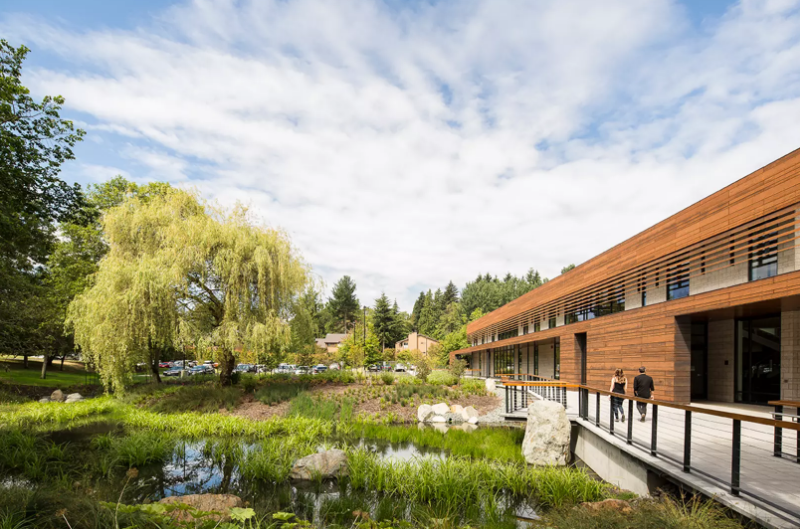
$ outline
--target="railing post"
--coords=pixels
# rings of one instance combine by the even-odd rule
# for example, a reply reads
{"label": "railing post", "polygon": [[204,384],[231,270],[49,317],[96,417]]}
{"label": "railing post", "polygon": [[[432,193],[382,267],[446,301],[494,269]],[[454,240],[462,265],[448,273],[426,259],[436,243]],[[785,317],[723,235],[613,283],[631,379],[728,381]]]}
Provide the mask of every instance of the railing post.
{"label": "railing post", "polygon": [[[782,428],[776,426],[774,430],[774,457],[782,457]],[[777,405],[775,407],[775,413],[774,420],[778,421],[782,421],[783,406]]]}
{"label": "railing post", "polygon": [[599,427],[600,423],[600,392],[596,393],[596,407],[595,422],[595,426]]}
{"label": "railing post", "polygon": [[684,441],[684,453],[683,472],[690,472],[691,462],[691,444],[692,422],[692,412],[686,409],[685,414]]}
{"label": "railing post", "polygon": [[741,420],[733,419],[733,439],[732,452],[731,475],[731,493],[738,496],[740,491],[740,476],[741,454]]}
{"label": "railing post", "polygon": [[633,400],[629,399],[628,412],[627,437],[627,441],[626,439],[627,444],[632,444],[633,436]]}
{"label": "railing post", "polygon": [[510,405],[509,388],[508,386],[504,386],[505,400],[505,405],[506,413],[510,413],[509,407]]}
{"label": "railing post", "polygon": [[610,422],[609,431],[613,436],[614,434],[614,405],[613,401],[614,397],[610,395]]}
{"label": "railing post", "polygon": [[561,390],[562,400],[562,404],[565,410],[567,409],[567,388],[566,386],[562,386]]}
{"label": "railing post", "polygon": [[650,454],[657,457],[657,434],[658,412],[658,406],[654,404],[652,407],[653,408],[652,412],[653,416],[652,415],[651,444]]}

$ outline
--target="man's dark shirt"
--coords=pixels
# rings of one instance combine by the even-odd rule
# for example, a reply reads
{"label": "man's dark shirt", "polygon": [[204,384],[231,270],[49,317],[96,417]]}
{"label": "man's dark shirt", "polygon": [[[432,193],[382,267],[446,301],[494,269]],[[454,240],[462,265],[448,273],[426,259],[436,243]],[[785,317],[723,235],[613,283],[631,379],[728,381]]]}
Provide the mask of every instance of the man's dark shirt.
{"label": "man's dark shirt", "polygon": [[634,382],[634,395],[643,398],[651,398],[651,391],[654,391],[654,386],[652,377],[648,376],[649,375],[643,373],[635,377]]}

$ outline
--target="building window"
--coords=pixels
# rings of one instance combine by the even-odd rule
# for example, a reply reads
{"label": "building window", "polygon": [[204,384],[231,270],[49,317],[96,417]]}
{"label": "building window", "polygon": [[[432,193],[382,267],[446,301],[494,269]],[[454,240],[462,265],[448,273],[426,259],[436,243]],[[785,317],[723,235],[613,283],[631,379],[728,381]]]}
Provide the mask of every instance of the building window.
{"label": "building window", "polygon": [[688,268],[684,265],[670,269],[667,274],[667,300],[679,299],[689,295],[689,275]]}
{"label": "building window", "polygon": [[706,272],[706,259],[705,250],[703,250],[701,254],[701,273],[703,276]]}
{"label": "building window", "polygon": [[731,244],[729,249],[730,251],[729,255],[730,265],[734,265],[735,263],[735,245],[734,243],[735,239],[731,239]]}
{"label": "building window", "polygon": [[749,280],[753,281],[775,276],[778,272],[778,259],[777,255],[778,247],[777,233],[774,232],[760,236],[754,240],[750,248],[749,261]]}
{"label": "building window", "polygon": [[534,323],[533,332],[540,332],[541,328],[541,322],[538,321]]}
{"label": "building window", "polygon": [[515,346],[506,346],[504,347],[500,347],[494,350],[494,375],[507,374],[514,374],[514,366]]}
{"label": "building window", "polygon": [[534,344],[534,375],[538,375],[539,373],[539,348],[538,344]]}
{"label": "building window", "polygon": [[522,330],[522,334],[528,334],[529,329],[528,325],[524,325]]}
{"label": "building window", "polygon": [[518,329],[508,331],[504,332],[497,335],[497,339],[499,340],[503,340],[517,336],[518,336]]}
{"label": "building window", "polygon": [[553,378],[560,381],[560,341],[557,337],[554,342],[554,373]]}
{"label": "building window", "polygon": [[556,316],[550,316],[550,318],[548,320],[548,328],[551,329],[556,327]]}
{"label": "building window", "polygon": [[647,291],[645,286],[642,290],[641,294],[642,298],[641,299],[641,303],[642,307],[647,306]]}

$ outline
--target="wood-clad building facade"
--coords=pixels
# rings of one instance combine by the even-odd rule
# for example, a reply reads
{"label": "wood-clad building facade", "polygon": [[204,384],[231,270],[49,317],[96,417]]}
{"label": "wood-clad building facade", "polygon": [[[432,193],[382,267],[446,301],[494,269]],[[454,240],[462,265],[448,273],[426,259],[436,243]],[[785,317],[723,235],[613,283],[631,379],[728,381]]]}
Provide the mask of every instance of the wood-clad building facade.
{"label": "wood-clad building facade", "polygon": [[800,149],[749,175],[468,325],[469,348],[451,353],[466,359],[475,372],[483,377],[504,374],[533,374],[607,389],[615,368],[622,368],[632,377],[643,364],[655,380],[658,398],[685,403],[693,400],[756,403],[777,399],[800,400],[800,253],[797,249],[800,226]]}

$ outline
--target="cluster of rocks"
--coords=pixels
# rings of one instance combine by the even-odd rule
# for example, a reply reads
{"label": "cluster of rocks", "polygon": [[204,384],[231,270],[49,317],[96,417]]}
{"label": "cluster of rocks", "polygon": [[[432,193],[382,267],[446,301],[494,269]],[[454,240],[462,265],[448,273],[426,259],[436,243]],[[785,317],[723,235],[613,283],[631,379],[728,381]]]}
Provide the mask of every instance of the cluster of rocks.
{"label": "cluster of rocks", "polygon": [[38,400],[41,402],[59,402],[70,403],[79,402],[85,399],[80,393],[73,393],[66,396],[60,389],[56,389],[49,397],[44,397]]}
{"label": "cluster of rocks", "polygon": [[477,424],[479,413],[472,405],[465,408],[460,405],[449,406],[445,403],[440,403],[432,406],[425,404],[419,406],[417,413],[419,423],[460,423]]}

